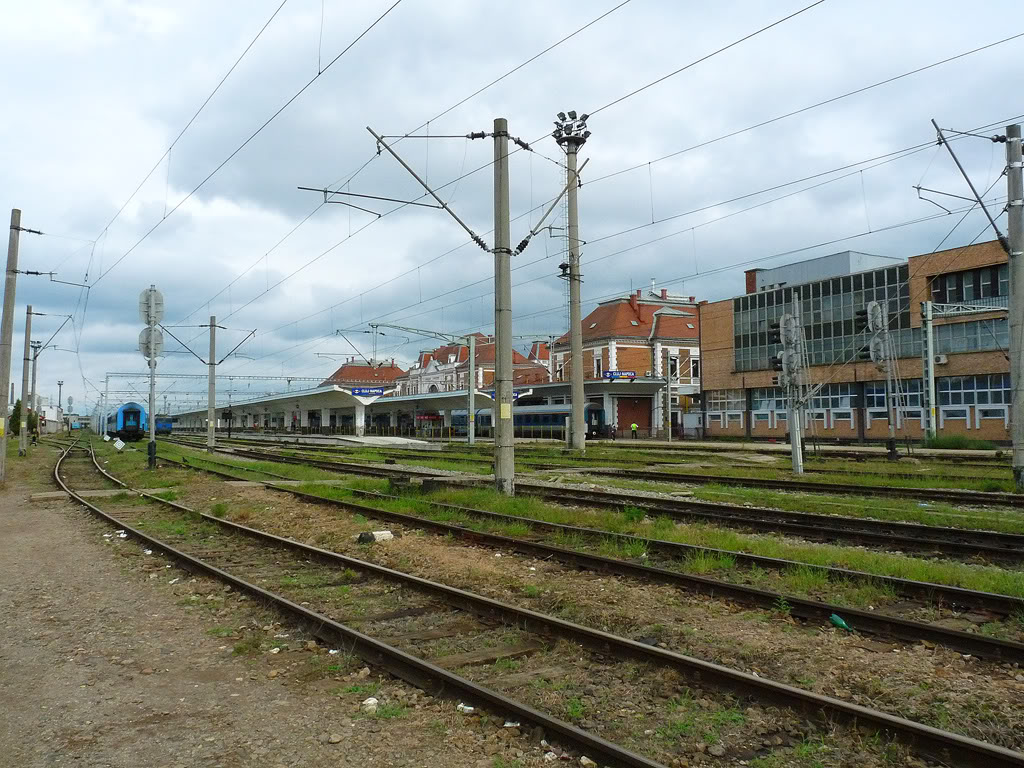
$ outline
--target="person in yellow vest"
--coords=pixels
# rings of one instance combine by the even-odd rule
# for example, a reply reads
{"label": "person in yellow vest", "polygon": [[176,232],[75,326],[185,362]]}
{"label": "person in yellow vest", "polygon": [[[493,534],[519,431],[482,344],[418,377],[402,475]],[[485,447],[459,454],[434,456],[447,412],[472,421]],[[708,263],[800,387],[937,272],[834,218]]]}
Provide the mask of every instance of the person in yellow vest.
{"label": "person in yellow vest", "polygon": [[631,424],[631,428],[632,438],[635,439],[637,438],[638,428],[638,426],[635,422]]}

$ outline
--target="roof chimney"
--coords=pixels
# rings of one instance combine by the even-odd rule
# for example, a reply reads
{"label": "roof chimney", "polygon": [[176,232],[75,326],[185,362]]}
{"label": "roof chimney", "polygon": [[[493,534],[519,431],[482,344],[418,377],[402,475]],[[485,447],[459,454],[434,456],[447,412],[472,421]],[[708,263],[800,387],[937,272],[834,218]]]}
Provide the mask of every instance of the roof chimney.
{"label": "roof chimney", "polygon": [[689,302],[692,303],[695,301],[695,297],[694,296],[690,296],[689,298]]}
{"label": "roof chimney", "polygon": [[639,290],[635,293],[631,293],[629,298],[629,302],[631,307],[635,313],[639,313],[638,306],[638,298]]}
{"label": "roof chimney", "polygon": [[745,270],[745,290],[747,294],[757,293],[757,273],[763,270],[757,268]]}
{"label": "roof chimney", "polygon": [[661,290],[661,299],[666,301],[668,297],[668,293],[667,289],[663,288]]}

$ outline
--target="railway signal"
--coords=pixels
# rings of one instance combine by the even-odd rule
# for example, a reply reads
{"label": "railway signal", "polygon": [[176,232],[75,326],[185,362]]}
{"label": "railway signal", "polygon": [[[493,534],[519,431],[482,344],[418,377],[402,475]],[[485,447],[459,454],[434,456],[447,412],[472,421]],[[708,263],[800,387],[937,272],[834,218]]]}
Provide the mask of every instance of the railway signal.
{"label": "railway signal", "polygon": [[153,285],[142,291],[139,298],[139,310],[140,320],[147,325],[139,335],[140,352],[147,358],[150,372],[148,465],[151,470],[156,468],[155,418],[156,404],[155,381],[156,358],[163,348],[163,339],[161,331],[156,327],[162,320],[164,311],[164,303],[162,295]]}

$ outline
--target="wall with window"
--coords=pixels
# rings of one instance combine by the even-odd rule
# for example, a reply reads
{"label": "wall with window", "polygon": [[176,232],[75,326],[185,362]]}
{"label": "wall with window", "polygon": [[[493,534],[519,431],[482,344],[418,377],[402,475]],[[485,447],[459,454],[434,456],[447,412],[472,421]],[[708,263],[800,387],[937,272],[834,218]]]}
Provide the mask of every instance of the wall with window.
{"label": "wall with window", "polygon": [[1009,345],[1008,330],[1008,318],[1003,317],[990,319],[935,325],[934,330],[935,349],[937,354],[949,354],[978,351],[995,350],[1007,350]]}
{"label": "wall with window", "polygon": [[[897,436],[918,439],[924,436],[927,416],[924,409],[923,382],[918,377],[900,380],[896,391],[887,394],[885,381],[827,383],[811,398],[805,413],[805,430],[808,437],[816,435],[830,439],[855,440],[862,434],[869,440],[885,440],[888,436],[890,418],[894,417]],[[937,419],[940,434],[963,434],[984,439],[1007,440],[1010,396],[1009,374],[996,374],[938,377],[936,381]],[[754,437],[782,437],[788,432],[787,413],[788,403],[783,389],[775,387],[747,389],[719,389],[705,392],[705,424],[710,435],[750,435]]]}
{"label": "wall with window", "polygon": [[733,300],[734,340],[734,367],[737,372],[769,369],[769,359],[781,351],[781,345],[767,343],[768,327],[783,315],[799,309],[806,339],[808,360],[812,366],[854,360],[857,351],[868,342],[869,333],[854,333],[854,314],[871,301],[880,301],[890,317],[890,332],[899,357],[920,355],[920,329],[911,329],[909,272],[907,264],[739,297]]}
{"label": "wall with window", "polygon": [[931,300],[936,303],[972,303],[1006,307],[1009,294],[1009,281],[1008,264],[1003,263],[938,275],[931,278]]}

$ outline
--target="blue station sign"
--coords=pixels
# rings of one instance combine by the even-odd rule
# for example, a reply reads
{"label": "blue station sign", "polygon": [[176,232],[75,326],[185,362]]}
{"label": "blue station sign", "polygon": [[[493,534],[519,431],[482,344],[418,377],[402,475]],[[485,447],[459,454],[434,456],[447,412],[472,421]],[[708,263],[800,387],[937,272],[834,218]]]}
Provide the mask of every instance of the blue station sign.
{"label": "blue station sign", "polygon": [[[490,390],[485,393],[493,400],[496,400],[496,390]],[[513,401],[518,400],[520,396],[520,393],[516,391],[513,391]]]}
{"label": "blue station sign", "polygon": [[378,387],[353,387],[351,390],[351,394],[355,396],[379,396],[384,394],[384,388]]}
{"label": "blue station sign", "polygon": [[609,370],[604,373],[604,377],[608,379],[635,379],[637,376],[636,371],[626,370]]}

